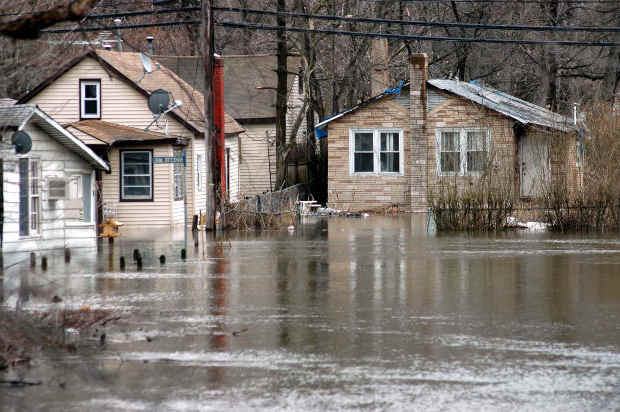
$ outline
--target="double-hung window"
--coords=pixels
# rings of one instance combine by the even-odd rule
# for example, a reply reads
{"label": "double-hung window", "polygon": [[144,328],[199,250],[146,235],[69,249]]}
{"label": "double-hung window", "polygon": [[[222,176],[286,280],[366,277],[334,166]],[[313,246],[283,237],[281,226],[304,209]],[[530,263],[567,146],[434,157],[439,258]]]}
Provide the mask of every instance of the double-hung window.
{"label": "double-hung window", "polygon": [[39,234],[40,230],[40,160],[32,158],[20,158],[19,162],[19,230],[20,236],[30,236]]}
{"label": "double-hung window", "polygon": [[487,166],[489,158],[489,131],[485,129],[451,128],[449,129],[437,129],[437,167],[440,175],[475,175],[479,174],[485,170]]}
{"label": "double-hung window", "polygon": [[196,157],[196,178],[197,192],[203,192],[205,183],[204,180],[205,169],[204,168],[203,158],[202,154],[197,154]]}
{"label": "double-hung window", "polygon": [[403,174],[403,134],[401,129],[352,129],[350,132],[350,174],[357,174],[370,173],[379,174]]}
{"label": "double-hung window", "polygon": [[[184,196],[184,179],[185,177],[183,172],[184,168],[183,164],[175,162],[173,165],[174,183],[174,200],[183,200]],[[183,149],[173,149],[173,156],[176,158],[183,158]]]}
{"label": "double-hung window", "polygon": [[121,195],[121,200],[127,201],[138,200],[144,200],[148,201],[153,200],[153,183],[152,152],[149,150],[129,150],[127,151],[121,151],[120,155],[121,171],[120,185]]}
{"label": "double-hung window", "polygon": [[80,119],[97,119],[101,118],[101,87],[100,80],[80,80]]}

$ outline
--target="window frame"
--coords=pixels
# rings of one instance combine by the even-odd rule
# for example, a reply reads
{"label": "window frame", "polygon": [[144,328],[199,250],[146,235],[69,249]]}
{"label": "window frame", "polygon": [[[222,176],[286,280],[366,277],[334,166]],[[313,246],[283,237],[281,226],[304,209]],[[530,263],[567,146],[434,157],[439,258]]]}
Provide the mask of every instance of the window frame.
{"label": "window frame", "polygon": [[[42,198],[41,193],[42,189],[42,178],[41,159],[38,157],[18,157],[19,161],[26,160],[27,164],[26,168],[27,172],[27,181],[26,212],[27,220],[26,224],[27,232],[22,231],[22,203],[21,188],[23,183],[21,179],[21,166],[18,166],[19,170],[19,188],[20,194],[19,198],[18,227],[19,238],[37,237],[41,236],[41,206]],[[33,168],[36,169],[36,178],[33,180]],[[36,194],[33,188],[36,184]]]}
{"label": "window frame", "polygon": [[[490,159],[490,142],[491,132],[489,128],[473,127],[449,127],[445,128],[436,128],[436,167],[438,176],[481,176],[486,170],[468,171],[467,156],[469,151],[467,147],[467,138],[468,132],[481,132],[485,134],[486,156],[487,163]],[[459,152],[459,167],[458,171],[443,171],[441,166],[442,140],[442,133],[454,132],[458,133]]]}
{"label": "window frame", "polygon": [[204,192],[205,188],[204,182],[205,172],[204,162],[203,155],[197,153],[196,156],[196,192]]}
{"label": "window frame", "polygon": [[[101,79],[80,79],[79,82],[80,85],[79,90],[80,94],[79,107],[80,119],[101,119],[102,100],[101,97]],[[97,105],[97,114],[86,114],[86,110],[85,103],[87,100],[91,101],[96,99]],[[86,98],[85,88],[89,85],[95,85],[96,87],[97,94],[96,98]]]}
{"label": "window frame", "polygon": [[[153,153],[153,149],[133,149],[129,150],[119,150],[119,202],[152,202],[154,199],[154,176]],[[150,198],[124,198],[124,185],[123,183],[125,175],[124,168],[124,153],[148,153],[149,157],[149,161],[148,161],[150,173]]]}
{"label": "window frame", "polygon": [[[351,128],[349,131],[349,172],[350,176],[404,176],[404,160],[405,156],[404,149],[404,136],[403,129],[399,128]],[[373,137],[373,171],[355,172],[355,138],[357,133],[372,133]],[[398,133],[399,148],[398,152],[399,156],[399,172],[381,171],[381,133]]]}
{"label": "window frame", "polygon": [[[184,182],[185,176],[183,163],[178,163],[174,162],[173,165],[173,201],[179,201],[184,200],[185,196],[185,187]],[[183,148],[173,148],[173,157],[183,157]]]}

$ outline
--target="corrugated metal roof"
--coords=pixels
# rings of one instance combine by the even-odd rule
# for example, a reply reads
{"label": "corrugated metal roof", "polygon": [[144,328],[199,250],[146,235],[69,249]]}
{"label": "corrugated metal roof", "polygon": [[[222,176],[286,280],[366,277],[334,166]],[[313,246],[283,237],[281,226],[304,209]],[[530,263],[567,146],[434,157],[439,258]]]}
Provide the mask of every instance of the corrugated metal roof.
{"label": "corrugated metal roof", "polygon": [[[433,79],[427,81],[428,85],[447,92],[454,94],[501,113],[523,124],[533,124],[563,131],[574,131],[578,130],[571,119],[531,103],[494,89],[470,83],[445,79]],[[317,128],[322,128],[330,122],[362,107],[392,94],[386,91],[359,104],[325,119],[316,125]],[[403,87],[408,87],[410,83],[406,83]]]}
{"label": "corrugated metal roof", "polygon": [[29,104],[4,107],[0,107],[0,124],[18,129],[22,129],[31,121],[52,138],[78,155],[90,164],[97,168],[109,171],[109,167],[106,162],[99,157],[89,148],[82,142],[41,110],[35,105]]}
{"label": "corrugated metal roof", "polygon": [[454,80],[440,79],[427,80],[429,84],[442,90],[450,92],[472,101],[510,117],[523,124],[533,124],[563,131],[577,130],[571,120],[571,119],[531,103],[491,88],[481,86],[477,84]]}

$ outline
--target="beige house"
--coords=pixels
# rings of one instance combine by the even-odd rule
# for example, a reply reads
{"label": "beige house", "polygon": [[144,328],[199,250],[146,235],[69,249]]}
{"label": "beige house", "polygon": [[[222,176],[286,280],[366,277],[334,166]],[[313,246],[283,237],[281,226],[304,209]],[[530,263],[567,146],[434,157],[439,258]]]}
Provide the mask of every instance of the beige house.
{"label": "beige house", "polygon": [[[574,191],[578,185],[577,138],[576,128],[569,119],[540,107],[493,89],[456,80],[427,80],[427,57],[422,53],[410,57],[410,82],[402,87],[386,91],[356,106],[334,115],[316,125],[319,134],[327,134],[328,158],[328,206],[348,210],[378,209],[398,205],[402,210],[425,211],[429,207],[428,197],[446,181],[462,189],[491,168],[496,173],[503,173],[521,199],[535,198],[550,182]],[[562,147],[553,144],[562,135]]]}
{"label": "beige house", "polygon": [[[0,244],[6,265],[23,258],[23,254],[35,251],[58,249],[66,247],[94,247],[96,243],[96,191],[95,174],[110,171],[108,164],[70,132],[34,104],[0,107],[0,166],[2,170],[2,220]],[[21,140],[25,149],[16,151],[12,142]]]}
{"label": "beige house", "polygon": [[[183,223],[184,202],[188,203],[188,219],[204,210],[206,206],[204,123],[203,95],[157,61],[152,66],[152,72],[144,72],[141,53],[96,50],[86,53],[59,69],[57,73],[20,99],[20,103],[35,103],[58,120],[109,163],[111,172],[97,174],[97,183],[101,189],[97,201],[98,215],[111,214],[126,225],[167,225]],[[147,104],[149,96],[158,89],[168,90],[173,100],[182,102],[181,107],[173,106],[169,112],[156,121]],[[227,138],[234,139],[244,129],[226,114],[225,131]],[[180,163],[161,163],[182,155],[185,151],[186,169]]]}
{"label": "beige house", "polygon": [[[236,136],[226,138],[227,177],[230,184],[229,198],[233,202],[245,197],[275,190],[276,170],[275,160],[276,156],[275,140],[276,136],[276,87],[277,83],[276,66],[277,60],[275,55],[240,55],[238,56],[222,56],[224,63],[224,97],[225,111],[244,128],[244,132]],[[198,90],[204,88],[204,66],[199,56],[155,56],[161,62]],[[290,142],[296,121],[303,104],[303,94],[300,89],[299,76],[293,74],[299,71],[300,57],[288,57],[288,70],[287,141]],[[302,113],[295,135],[296,141],[300,143],[305,142],[305,117]]]}

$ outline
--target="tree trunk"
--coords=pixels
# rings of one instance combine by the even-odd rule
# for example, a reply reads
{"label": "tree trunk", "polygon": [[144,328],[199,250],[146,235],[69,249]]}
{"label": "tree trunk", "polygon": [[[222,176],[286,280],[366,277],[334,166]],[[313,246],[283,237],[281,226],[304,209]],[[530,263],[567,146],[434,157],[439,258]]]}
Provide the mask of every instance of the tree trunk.
{"label": "tree trunk", "polygon": [[[286,32],[280,29],[277,33],[277,85],[276,108],[276,171],[277,175],[276,182],[276,190],[280,190],[284,186],[286,178],[286,122],[287,100],[287,55]],[[277,26],[286,26],[286,18],[282,15],[278,15],[277,20]],[[277,11],[285,11],[285,0],[277,0]]]}

